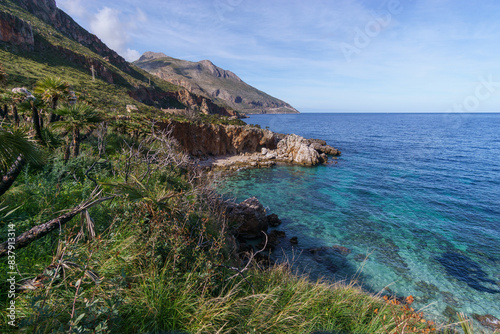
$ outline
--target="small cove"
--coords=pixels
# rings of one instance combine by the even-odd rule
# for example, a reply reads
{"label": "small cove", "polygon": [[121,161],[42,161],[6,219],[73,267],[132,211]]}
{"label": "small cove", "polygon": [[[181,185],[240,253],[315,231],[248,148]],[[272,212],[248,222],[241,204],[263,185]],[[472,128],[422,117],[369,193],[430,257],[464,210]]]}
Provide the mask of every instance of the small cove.
{"label": "small cove", "polygon": [[[395,295],[414,295],[417,305],[443,322],[454,312],[489,314],[500,318],[500,164],[500,114],[414,114],[301,114],[297,115],[265,115],[251,116],[247,123],[268,127],[274,132],[293,133],[309,138],[320,138],[342,151],[342,155],[327,165],[313,168],[290,166],[240,171],[226,180],[220,190],[243,200],[254,195],[273,213],[277,213],[285,222],[279,229],[299,239],[299,247],[284,246],[284,256],[297,262],[297,268],[310,272],[313,277],[349,280],[355,276],[372,291],[377,292],[387,287]],[[306,250],[313,248],[330,247],[335,245],[347,247],[351,253],[321,252],[313,254]],[[366,255],[369,259],[359,271]]]}

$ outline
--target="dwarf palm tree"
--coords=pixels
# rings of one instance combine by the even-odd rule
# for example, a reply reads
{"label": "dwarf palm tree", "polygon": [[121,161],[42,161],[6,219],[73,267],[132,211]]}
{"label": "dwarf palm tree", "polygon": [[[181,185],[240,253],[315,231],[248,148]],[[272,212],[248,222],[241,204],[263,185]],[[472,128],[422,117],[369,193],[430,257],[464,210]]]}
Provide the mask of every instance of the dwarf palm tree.
{"label": "dwarf palm tree", "polygon": [[[37,82],[34,92],[37,94],[41,95],[42,99],[52,110],[56,110],[58,103],[62,100],[66,100],[70,95],[70,90],[69,83],[59,78],[55,77],[48,77]],[[52,111],[49,122],[51,123],[57,120],[56,113],[55,115]]]}
{"label": "dwarf palm tree", "polygon": [[10,188],[26,163],[42,164],[42,156],[41,152],[33,142],[29,141],[24,132],[18,129],[12,129],[1,125],[0,130],[0,170],[1,174],[0,187],[0,196]]}
{"label": "dwarf palm tree", "polygon": [[9,121],[8,112],[8,104],[9,106],[12,102],[12,98],[11,93],[5,93],[0,96],[0,102],[2,105],[2,107],[0,111],[0,115],[2,119],[7,119],[5,120]]}
{"label": "dwarf palm tree", "polygon": [[7,75],[4,69],[3,64],[0,63],[0,86],[3,86],[7,80]]}
{"label": "dwarf palm tree", "polygon": [[42,132],[41,132],[43,125],[43,121],[39,113],[38,108],[42,107],[43,102],[39,99],[27,99],[19,104],[19,110],[26,112],[31,112],[32,123],[35,134],[38,141],[44,144],[44,140],[42,136]]}
{"label": "dwarf palm tree", "polygon": [[70,144],[73,148],[73,157],[77,157],[79,154],[79,147],[81,140],[80,131],[89,131],[96,127],[98,123],[102,121],[102,118],[98,110],[86,103],[78,102],[77,104],[64,106],[56,110],[57,115],[61,116],[63,120],[54,123],[54,127],[63,129],[72,135],[72,141],[67,140],[67,148],[65,158],[66,161],[69,157],[69,150]]}

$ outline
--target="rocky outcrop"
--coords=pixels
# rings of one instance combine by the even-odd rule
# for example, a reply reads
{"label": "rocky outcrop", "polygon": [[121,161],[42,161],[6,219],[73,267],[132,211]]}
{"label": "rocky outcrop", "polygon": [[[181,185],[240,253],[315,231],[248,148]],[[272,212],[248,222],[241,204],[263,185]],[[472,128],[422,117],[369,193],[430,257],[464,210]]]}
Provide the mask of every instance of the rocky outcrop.
{"label": "rocky outcrop", "polygon": [[216,114],[224,116],[233,116],[240,117],[239,113],[231,109],[219,106],[207,98],[199,95],[194,94],[185,89],[180,89],[179,91],[175,92],[175,96],[180,102],[189,107],[194,108],[192,107],[199,108],[200,112],[208,115],[211,114]]}
{"label": "rocky outcrop", "polygon": [[211,124],[202,124],[172,121],[161,125],[164,128],[170,128],[173,136],[188,153],[196,157],[212,156],[235,155],[247,152],[255,152],[259,151],[264,147],[268,147],[275,148],[279,140],[277,135],[270,131],[246,126],[223,125]]}
{"label": "rocky outcrop", "polygon": [[328,152],[337,157],[341,152],[328,145],[315,146],[310,142],[311,140],[295,135],[286,135],[277,143],[277,149],[272,150],[264,147],[260,153],[248,153],[226,157],[220,157],[210,160],[208,165],[214,169],[231,170],[237,170],[247,168],[260,168],[271,167],[277,164],[297,164],[305,166],[313,166],[328,162],[328,155],[323,152]]}
{"label": "rocky outcrop", "polygon": [[16,87],[11,90],[13,94],[18,94],[23,96],[27,99],[35,99],[35,97],[33,95],[27,88],[23,87]]}
{"label": "rocky outcrop", "polygon": [[235,230],[239,236],[249,239],[253,239],[262,237],[262,232],[267,232],[268,226],[268,221],[265,209],[256,197],[252,197],[238,204],[234,203],[228,203],[226,207],[226,217],[230,226],[235,226]]}
{"label": "rocky outcrop", "polygon": [[17,17],[4,12],[0,12],[0,41],[6,42],[14,45],[18,47],[23,50],[33,51],[35,43],[34,41],[34,37],[31,25],[23,20]]}
{"label": "rocky outcrop", "polygon": [[[294,162],[301,165],[313,166],[327,161],[326,155],[322,154],[322,155],[315,149],[309,140],[294,134],[288,135],[278,143],[276,152],[277,156],[277,159],[290,162]],[[265,156],[273,154],[268,152]]]}
{"label": "rocky outcrop", "polygon": [[328,155],[339,156],[340,152],[322,141],[304,138],[293,134],[289,135],[278,134],[266,129],[262,129],[249,126],[221,125],[213,124],[199,124],[195,123],[171,121],[170,123],[161,124],[161,128],[170,128],[173,136],[188,153],[196,157],[220,157],[209,161],[213,166],[225,169],[235,167],[266,167],[281,163],[289,163],[307,166],[314,166],[328,161]]}

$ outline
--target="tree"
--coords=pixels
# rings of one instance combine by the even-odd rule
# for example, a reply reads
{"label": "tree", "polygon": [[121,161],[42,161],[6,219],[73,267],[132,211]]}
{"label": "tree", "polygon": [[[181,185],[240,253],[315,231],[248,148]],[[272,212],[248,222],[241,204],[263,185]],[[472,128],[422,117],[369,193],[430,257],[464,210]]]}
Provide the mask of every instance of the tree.
{"label": "tree", "polygon": [[39,99],[35,98],[30,98],[32,99],[27,99],[22,102],[19,106],[20,110],[27,111],[31,112],[32,123],[33,127],[36,137],[40,143],[44,144],[44,142],[41,130],[43,126],[43,121],[39,113],[38,109],[43,102]]}
{"label": "tree", "polygon": [[0,86],[4,86],[7,80],[7,74],[4,69],[3,64],[0,63]]}
{"label": "tree", "polygon": [[4,194],[12,185],[26,163],[41,164],[43,161],[41,152],[35,144],[28,140],[25,133],[18,129],[12,129],[2,126],[0,128],[0,169],[2,177],[0,181],[0,196]]}
{"label": "tree", "polygon": [[[54,111],[57,109],[58,103],[62,100],[66,100],[70,95],[70,88],[69,83],[59,78],[55,77],[48,77],[37,82],[34,92],[37,94],[41,95],[43,101]],[[53,111],[50,115],[49,123],[57,121],[57,116]]]}
{"label": "tree", "polygon": [[65,160],[69,159],[69,150],[71,145],[73,149],[73,157],[77,157],[79,154],[79,147],[82,139],[80,133],[82,131],[90,131],[97,126],[98,123],[102,121],[102,118],[99,111],[93,107],[83,102],[77,102],[76,104],[64,106],[56,110],[57,115],[61,116],[62,120],[55,122],[53,126],[57,128],[61,128],[71,134],[72,141],[67,140],[67,147],[65,156]]}
{"label": "tree", "polygon": [[0,116],[4,119],[8,121],[9,121],[8,112],[8,104],[9,106],[12,102],[12,98],[11,93],[5,93],[0,96],[0,101],[2,105],[2,107],[0,111]]}

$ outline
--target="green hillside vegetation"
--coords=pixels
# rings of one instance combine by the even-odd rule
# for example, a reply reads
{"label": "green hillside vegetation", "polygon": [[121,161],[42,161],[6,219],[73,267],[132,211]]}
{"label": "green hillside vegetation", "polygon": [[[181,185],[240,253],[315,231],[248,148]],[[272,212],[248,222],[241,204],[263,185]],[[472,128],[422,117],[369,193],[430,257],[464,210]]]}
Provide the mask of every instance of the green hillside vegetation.
{"label": "green hillside vegetation", "polygon": [[[161,92],[176,92],[179,87],[159,79],[134,66],[130,66],[130,73],[125,72],[106,60],[101,56],[61,33],[52,26],[21,8],[15,1],[8,0],[0,3],[0,10],[14,15],[32,24],[37,46],[35,51],[26,51],[0,41],[0,62],[8,74],[7,87],[31,87],[39,80],[48,76],[57,76],[70,83],[75,92],[79,92],[80,98],[111,111],[125,112],[126,105],[130,104],[137,105],[142,112],[157,112],[157,107],[165,107],[186,108],[175,99],[169,99],[162,101],[156,101],[156,106],[146,105],[132,98],[129,93],[141,89],[151,90]],[[109,75],[113,77],[113,84],[109,84],[105,79],[97,75],[96,80],[92,80],[92,73],[88,67],[72,59],[79,56],[101,65],[109,71]]]}

